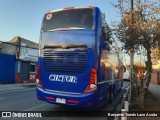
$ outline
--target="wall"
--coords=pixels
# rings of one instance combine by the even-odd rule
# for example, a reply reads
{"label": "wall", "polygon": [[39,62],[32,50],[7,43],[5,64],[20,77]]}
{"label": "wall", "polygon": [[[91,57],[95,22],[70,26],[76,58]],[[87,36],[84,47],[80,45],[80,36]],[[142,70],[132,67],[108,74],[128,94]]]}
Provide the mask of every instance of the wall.
{"label": "wall", "polygon": [[160,70],[159,72],[155,71],[157,72],[153,72],[151,76],[151,83],[155,84],[159,84],[160,86]]}
{"label": "wall", "polygon": [[1,46],[1,53],[13,55],[17,54],[16,53],[16,45],[12,45],[8,43],[2,43]]}
{"label": "wall", "polygon": [[22,38],[18,36],[16,37],[15,37],[11,40],[8,42],[14,43],[18,45],[24,44],[28,47],[37,48],[38,50],[39,44],[36,43],[26,39]]}
{"label": "wall", "polygon": [[15,55],[11,55],[2,53],[0,53],[0,83],[14,83],[15,81],[15,66],[16,56]]}

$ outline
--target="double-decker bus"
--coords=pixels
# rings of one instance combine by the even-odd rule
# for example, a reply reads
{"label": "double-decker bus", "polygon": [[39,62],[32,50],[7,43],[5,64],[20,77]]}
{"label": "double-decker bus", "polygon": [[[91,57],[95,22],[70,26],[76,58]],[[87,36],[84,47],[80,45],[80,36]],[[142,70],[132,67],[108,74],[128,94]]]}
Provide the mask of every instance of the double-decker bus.
{"label": "double-decker bus", "polygon": [[97,7],[90,6],[88,7],[73,7],[55,10],[49,12],[45,14],[43,20],[40,35],[39,54],[36,79],[37,87],[36,85],[37,97],[38,99],[50,103],[62,105],[66,105],[80,107],[101,107],[106,105],[109,103],[122,87],[123,71],[123,66],[120,61],[120,60],[114,52],[112,52],[112,49],[107,41],[109,39],[109,35],[106,34],[103,29],[102,18],[100,9]]}

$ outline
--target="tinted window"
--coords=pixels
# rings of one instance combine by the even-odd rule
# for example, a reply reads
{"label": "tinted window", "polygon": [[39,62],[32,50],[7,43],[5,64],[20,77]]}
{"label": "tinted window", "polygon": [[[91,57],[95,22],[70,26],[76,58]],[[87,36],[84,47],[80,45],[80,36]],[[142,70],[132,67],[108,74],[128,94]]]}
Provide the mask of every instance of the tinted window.
{"label": "tinted window", "polygon": [[36,65],[34,65],[30,64],[30,72],[36,72]]}
{"label": "tinted window", "polygon": [[93,9],[86,8],[84,9],[76,9],[66,10],[50,13],[52,14],[46,14],[43,21],[43,25],[42,27],[43,31],[45,31],[52,30],[60,28],[67,28],[71,27],[91,29],[93,28]]}

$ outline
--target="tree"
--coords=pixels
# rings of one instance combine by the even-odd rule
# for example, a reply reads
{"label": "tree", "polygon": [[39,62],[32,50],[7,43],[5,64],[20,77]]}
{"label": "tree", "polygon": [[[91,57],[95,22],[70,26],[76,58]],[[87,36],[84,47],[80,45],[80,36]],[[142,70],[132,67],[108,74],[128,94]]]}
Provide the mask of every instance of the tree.
{"label": "tree", "polygon": [[160,11],[159,2],[160,0],[154,1],[156,2],[151,2],[147,0],[134,0],[134,9],[132,12],[129,5],[127,4],[131,1],[129,0],[118,0],[118,2],[117,4],[113,4],[115,7],[119,9],[122,17],[120,24],[116,25],[118,26],[113,26],[115,27],[116,35],[120,40],[120,41],[124,43],[124,48],[128,51],[130,51],[132,47],[133,48],[135,53],[139,48],[139,46],[143,46],[147,52],[147,59],[146,64],[148,75],[148,79],[145,81],[147,89],[149,85],[151,79],[152,67],[151,51],[154,46],[160,47],[160,18],[159,20]]}

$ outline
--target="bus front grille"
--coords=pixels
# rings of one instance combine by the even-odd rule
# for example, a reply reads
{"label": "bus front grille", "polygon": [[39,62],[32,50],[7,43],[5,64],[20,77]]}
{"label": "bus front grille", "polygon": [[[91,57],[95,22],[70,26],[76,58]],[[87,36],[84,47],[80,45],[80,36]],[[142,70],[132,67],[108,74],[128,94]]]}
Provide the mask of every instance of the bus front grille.
{"label": "bus front grille", "polygon": [[44,68],[46,71],[59,72],[69,72],[74,73],[72,72],[77,73],[83,73],[86,68],[87,50],[68,51],[56,51],[47,49],[43,51],[43,64]]}

